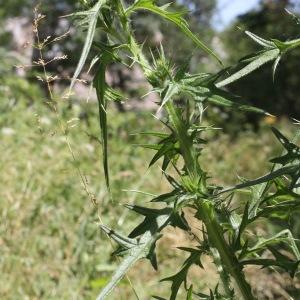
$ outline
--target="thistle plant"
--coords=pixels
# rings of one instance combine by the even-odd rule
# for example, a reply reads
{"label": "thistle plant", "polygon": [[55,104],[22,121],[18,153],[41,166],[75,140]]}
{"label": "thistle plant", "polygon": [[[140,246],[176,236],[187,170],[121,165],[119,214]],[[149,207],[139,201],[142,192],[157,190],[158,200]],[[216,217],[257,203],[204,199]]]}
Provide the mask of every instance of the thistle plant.
{"label": "thistle plant", "polygon": [[[148,165],[153,166],[161,159],[162,163],[161,170],[170,187],[170,191],[153,198],[147,206],[126,205],[126,208],[145,218],[127,237],[101,224],[101,229],[119,245],[114,255],[122,257],[120,264],[107,285],[100,293],[97,299],[105,299],[126,273],[140,259],[147,258],[156,270],[158,263],[156,257],[156,243],[163,235],[163,229],[169,226],[177,227],[193,235],[198,244],[194,248],[182,246],[180,249],[189,255],[176,274],[161,280],[171,282],[170,300],[176,299],[179,288],[184,288],[187,294],[186,299],[255,299],[252,288],[247,281],[244,272],[246,265],[256,265],[265,268],[281,269],[294,277],[298,272],[300,255],[297,243],[290,230],[286,229],[268,237],[260,238],[250,233],[252,226],[258,219],[288,219],[300,207],[300,149],[296,143],[297,135],[292,142],[276,129],[272,128],[273,133],[283,147],[283,154],[270,160],[273,165],[269,173],[252,180],[240,179],[241,183],[231,187],[226,187],[215,185],[209,171],[204,169],[201,163],[201,153],[207,142],[205,138],[206,132],[215,128],[202,122],[205,106],[215,105],[225,107],[233,110],[248,111],[260,114],[269,114],[263,110],[245,103],[238,96],[230,94],[224,87],[246,76],[269,62],[273,62],[273,78],[282,56],[300,45],[300,39],[284,41],[274,39],[266,40],[250,32],[246,32],[249,38],[260,45],[263,49],[242,59],[234,66],[224,69],[219,57],[195,35],[191,32],[182,12],[173,11],[171,5],[158,6],[154,0],[136,0],[132,5],[126,6],[122,0],[100,0],[92,2],[84,1],[85,10],[73,14],[81,26],[87,27],[86,40],[71,86],[72,88],[84,65],[92,46],[99,52],[91,63],[94,73],[93,85],[96,90],[99,106],[99,116],[103,154],[103,164],[107,187],[109,188],[109,174],[107,122],[108,121],[107,108],[111,102],[123,100],[122,95],[108,85],[105,79],[105,72],[110,64],[117,63],[129,68],[134,64],[139,65],[152,88],[160,97],[159,110],[164,110],[167,116],[159,121],[166,127],[163,132],[150,131],[141,133],[155,139],[156,143],[139,145],[145,148],[155,150],[155,154]],[[200,51],[204,51],[220,63],[220,70],[214,74],[201,73],[189,74],[187,65],[175,67],[166,56],[162,47],[149,58],[144,54],[142,46],[136,40],[131,25],[131,18],[138,10],[146,10],[172,23],[193,41]],[[187,275],[191,266],[196,265],[202,269],[201,259],[203,255],[210,255],[220,275],[220,284],[212,288],[207,296],[195,290],[187,281]],[[187,208],[191,211],[202,227],[202,238],[198,237],[186,218],[184,213]],[[93,42],[96,29],[101,30],[104,37],[101,42]],[[239,203],[234,201],[236,195],[239,195]],[[156,299],[164,299],[156,295],[152,295]]]}

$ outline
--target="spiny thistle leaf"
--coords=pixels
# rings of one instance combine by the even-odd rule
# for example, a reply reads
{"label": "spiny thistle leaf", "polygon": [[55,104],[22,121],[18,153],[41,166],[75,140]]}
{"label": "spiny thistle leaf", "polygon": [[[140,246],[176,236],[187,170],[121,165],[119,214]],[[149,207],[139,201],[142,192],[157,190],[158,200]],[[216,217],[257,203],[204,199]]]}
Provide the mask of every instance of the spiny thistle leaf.
{"label": "spiny thistle leaf", "polygon": [[[108,284],[104,287],[100,294],[98,295],[97,300],[101,300],[105,299],[124,276],[127,272],[139,259],[144,258],[149,258],[153,264],[154,249],[155,243],[160,236],[159,234],[161,230],[169,224],[170,215],[166,214],[161,214],[151,222],[150,226],[148,226],[148,230],[144,231],[145,232],[141,237],[137,245],[130,248],[130,250],[127,254],[124,259],[119,265]],[[129,240],[132,241],[132,239]]]}
{"label": "spiny thistle leaf", "polygon": [[129,249],[138,245],[138,243],[136,239],[132,239],[127,237],[122,236],[124,235],[119,234],[113,230],[108,227],[104,225],[100,225],[100,228],[116,242],[122,247]]}
{"label": "spiny thistle leaf", "polygon": [[239,98],[227,92],[216,87],[215,82],[224,72],[224,70],[214,75],[201,73],[192,75],[187,73],[182,74],[181,78],[178,78],[168,82],[165,87],[159,91],[161,95],[162,100],[161,107],[171,100],[174,96],[182,94],[190,96],[193,101],[200,103],[207,101],[214,104],[221,106],[243,111],[247,111],[252,112],[263,114],[269,114],[261,109],[247,104],[242,102]]}
{"label": "spiny thistle leaf", "polygon": [[218,87],[222,87],[234,82],[247,75],[251,73],[265,64],[276,59],[279,55],[280,54],[280,50],[276,48],[274,49],[266,50],[256,58],[243,68],[229,77],[222,81],[217,83],[216,86]]}
{"label": "spiny thistle leaf", "polygon": [[171,208],[167,207],[162,209],[154,209],[133,205],[125,205],[125,207],[134,211],[139,214],[143,215],[145,218],[142,223],[137,226],[129,235],[129,238],[135,238],[143,234],[148,231],[152,232],[155,227],[158,218],[162,216],[169,216],[168,224],[174,227],[178,227],[187,230],[188,226],[183,214],[181,216],[175,211]]}
{"label": "spiny thistle leaf", "polygon": [[77,66],[72,79],[70,87],[70,91],[72,89],[84,65],[90,50],[93,40],[96,28],[98,17],[100,13],[102,7],[106,4],[107,0],[98,0],[98,1],[90,10],[73,14],[72,16],[77,17],[82,17],[83,15],[84,19],[85,20],[81,21],[88,24],[88,32],[87,32],[85,41],[83,49]]}
{"label": "spiny thistle leaf", "polygon": [[159,151],[157,150],[161,149],[162,146],[159,144],[133,144],[133,146],[136,146],[141,147],[147,149],[155,150]]}
{"label": "spiny thistle leaf", "polygon": [[173,210],[169,208],[159,209],[155,209],[139,206],[126,204],[125,207],[137,213],[146,217],[153,218],[155,218],[160,215],[165,214],[170,214],[172,211]]}
{"label": "spiny thistle leaf", "polygon": [[153,131],[149,131],[145,132],[140,132],[135,135],[141,135],[152,136],[160,138],[166,138],[170,135],[169,134],[161,132]]}
{"label": "spiny thistle leaf", "polygon": [[245,31],[245,32],[249,37],[262,46],[266,48],[274,48],[274,43],[272,41],[266,40],[260,37],[249,31]]}
{"label": "spiny thistle leaf", "polygon": [[[104,226],[100,227],[124,248],[129,251],[121,251],[127,255],[114,274],[111,280],[98,296],[96,300],[101,300],[105,299],[136,261],[142,258],[149,258],[154,268],[157,268],[157,265],[155,251],[155,244],[158,238],[160,238],[159,232],[165,227],[170,224],[174,226],[181,226],[182,223],[178,222],[178,216],[174,214],[172,209],[168,208],[158,210],[145,208],[136,206],[126,206],[129,208],[145,216],[145,220],[138,226],[139,230],[135,230],[129,235],[128,239]],[[136,245],[136,240],[131,237],[142,235],[138,243]]]}
{"label": "spiny thistle leaf", "polygon": [[175,189],[180,189],[178,190],[182,189],[182,187],[171,175],[166,173],[165,171],[164,174],[164,175],[167,180],[171,186]]}
{"label": "spiny thistle leaf", "polygon": [[183,247],[179,247],[178,249],[189,252],[190,256],[186,259],[180,271],[174,275],[173,276],[162,279],[161,281],[171,281],[172,283],[171,289],[172,293],[171,292],[170,300],[175,300],[179,289],[183,282],[184,283],[186,287],[187,276],[188,272],[191,266],[195,264],[203,268],[202,264],[200,260],[201,256],[203,253],[203,249],[195,249]]}
{"label": "spiny thistle leaf", "polygon": [[275,80],[275,76],[277,68],[281,59],[281,55],[279,55],[275,60],[272,67],[273,83]]}
{"label": "spiny thistle leaf", "polygon": [[300,20],[299,16],[297,16],[293,13],[287,9],[284,10],[292,17],[292,19],[297,23],[295,24],[300,25]]}
{"label": "spiny thistle leaf", "polygon": [[241,247],[241,240],[242,234],[246,227],[250,222],[249,221],[249,202],[247,202],[246,206],[245,206],[241,222],[239,225],[238,229],[238,233],[233,246],[235,248],[233,249],[239,250]]}
{"label": "spiny thistle leaf", "polygon": [[272,128],[272,130],[276,137],[282,145],[287,151],[288,152],[284,155],[271,159],[270,162],[285,165],[289,163],[293,163],[296,160],[300,160],[300,148],[296,145],[288,140],[284,135],[279,132],[276,128]]}
{"label": "spiny thistle leaf", "polygon": [[227,92],[216,88],[217,87],[212,87],[206,98],[207,101],[220,106],[226,107],[237,110],[251,112],[262,114],[269,115],[267,112],[262,109],[250,105],[244,104],[243,104],[241,100]]}
{"label": "spiny thistle leaf", "polygon": [[106,65],[109,61],[103,60],[100,64],[97,72],[93,80],[93,84],[96,89],[98,103],[99,109],[99,119],[101,134],[102,147],[103,159],[103,165],[106,183],[109,190],[109,179],[108,164],[107,141],[107,114],[106,110],[107,106],[107,100],[105,97],[105,93],[107,86],[105,80],[105,75]]}
{"label": "spiny thistle leaf", "polygon": [[293,165],[286,166],[278,169],[267,174],[256,179],[244,182],[233,187],[228,188],[221,190],[219,194],[220,194],[231,191],[249,187],[267,182],[268,182],[278,177],[285,175],[293,176],[299,172],[299,164],[291,164]]}
{"label": "spiny thistle leaf", "polygon": [[290,50],[300,46],[300,39],[283,42],[276,39],[266,40],[246,30],[246,34],[257,43],[262,46],[263,46],[264,50],[255,53],[241,60],[242,63],[249,62],[247,65],[227,78],[220,82],[215,85],[218,87],[223,87],[238,80],[243,77],[251,73],[265,64],[271,61],[275,60],[273,67],[273,80],[274,78],[276,69],[283,54]]}
{"label": "spiny thistle leaf", "polygon": [[135,11],[139,9],[149,10],[153,13],[157,14],[178,26],[186,36],[187,36],[201,49],[213,57],[221,64],[222,63],[218,56],[208,47],[201,41],[200,41],[198,37],[190,31],[188,24],[183,16],[186,12],[172,12],[167,10],[170,4],[159,6],[155,5],[156,0],[136,0],[135,3],[130,6],[126,11],[126,15],[128,15]]}
{"label": "spiny thistle leaf", "polygon": [[243,265],[258,265],[263,267],[261,268],[270,267],[279,267],[288,272],[292,278],[294,277],[299,265],[300,261],[300,260],[295,261],[282,254],[275,248],[271,246],[268,246],[269,251],[274,255],[275,259],[266,259],[260,258],[254,259],[256,258],[246,260],[242,260],[241,263]]}
{"label": "spiny thistle leaf", "polygon": [[174,191],[168,193],[162,194],[158,196],[151,200],[151,202],[165,202],[167,204],[174,202],[175,202],[175,201],[178,197],[178,191],[174,190]]}
{"label": "spiny thistle leaf", "polygon": [[267,249],[267,246],[275,246],[281,244],[279,243],[283,243],[288,247],[286,248],[290,248],[297,260],[300,260],[300,254],[294,238],[290,230],[286,229],[285,229],[269,238],[258,238],[258,242],[252,247],[247,247],[243,250],[239,256],[239,259],[245,258],[257,253],[258,254],[262,252],[263,250]]}
{"label": "spiny thistle leaf", "polygon": [[[179,152],[179,148],[180,147],[176,146],[176,142],[177,142],[173,134],[170,136],[164,139],[159,142],[160,147],[157,152],[154,156],[149,164],[149,168],[150,167],[158,160],[162,157],[164,156],[169,158],[170,159]],[[161,170],[165,171],[165,167]]]}
{"label": "spiny thistle leaf", "polygon": [[140,259],[146,257],[146,253],[148,253],[151,246],[155,241],[155,238],[152,238],[149,233],[144,238],[141,245],[132,250],[131,254],[126,256],[122,262],[119,265],[108,284],[104,287],[100,294],[98,295],[97,300],[104,300],[111,292],[124,276],[131,267]]}
{"label": "spiny thistle leaf", "polygon": [[103,165],[106,183],[108,190],[109,188],[109,182],[108,159],[108,153],[107,149],[108,145],[107,136],[107,112],[106,112],[108,100],[114,101],[118,101],[122,99],[122,95],[108,86],[106,82],[105,75],[106,69],[109,64],[114,61],[119,59],[115,52],[121,45],[104,45],[98,44],[98,47],[102,47],[102,52],[99,59],[98,68],[93,81],[93,84],[96,90],[97,97],[99,109],[99,120],[101,132],[101,136],[103,157]]}
{"label": "spiny thistle leaf", "polygon": [[268,206],[267,206],[257,213],[257,214],[252,220],[258,219],[259,218],[264,217],[266,218],[279,216],[281,218],[285,217],[286,218],[290,217],[291,213],[296,212],[297,210],[299,211],[300,206],[300,202],[298,197],[297,201],[284,201],[280,203]]}
{"label": "spiny thistle leaf", "polygon": [[234,298],[234,293],[229,294],[231,295],[225,295],[227,296],[220,294],[219,290],[218,292],[219,285],[218,283],[217,285],[214,290],[214,291],[210,289],[210,294],[208,295],[201,293],[193,293],[198,296],[197,299],[202,300],[233,300]]}
{"label": "spiny thistle leaf", "polygon": [[179,142],[181,153],[184,159],[186,168],[189,174],[197,184],[199,181],[199,176],[203,173],[201,169],[197,158],[198,156],[196,150],[193,146],[193,141],[190,135],[188,135],[188,126],[183,120],[179,110],[175,108],[171,103],[167,103],[166,107],[168,112],[171,123],[173,125],[174,131]]}

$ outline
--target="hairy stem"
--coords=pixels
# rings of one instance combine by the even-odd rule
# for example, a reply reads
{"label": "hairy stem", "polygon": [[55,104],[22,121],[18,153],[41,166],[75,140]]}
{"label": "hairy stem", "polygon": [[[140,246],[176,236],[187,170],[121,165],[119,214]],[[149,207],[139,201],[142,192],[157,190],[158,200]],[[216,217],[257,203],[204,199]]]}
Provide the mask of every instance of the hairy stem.
{"label": "hairy stem", "polygon": [[[253,300],[254,298],[252,295],[250,286],[246,281],[243,271],[236,257],[225,240],[223,235],[223,231],[217,220],[214,206],[211,201],[200,198],[197,202],[199,216],[206,226],[208,238],[212,246],[217,249],[225,268],[235,280],[239,288],[244,300]],[[181,151],[190,177],[193,181],[197,175],[199,179],[199,172],[203,172],[200,168],[195,149],[184,125],[184,123],[174,105],[170,100],[166,105],[166,108],[179,140]],[[207,192],[202,190],[201,192]]]}
{"label": "hairy stem", "polygon": [[215,210],[212,204],[208,201],[203,201],[203,199],[199,205],[198,212],[199,216],[206,226],[208,238],[213,247],[215,247],[218,251],[225,268],[230,274],[234,279],[242,295],[244,300],[251,300],[255,299],[252,294],[251,289],[248,283],[246,282],[244,274],[236,257],[228,245],[224,238],[223,234],[222,229],[218,222],[215,214]]}
{"label": "hairy stem", "polygon": [[220,278],[222,282],[225,295],[229,300],[231,296],[232,298],[232,287],[230,275],[224,267],[219,253],[217,249],[212,247],[211,246],[210,250],[213,257],[213,261],[217,268],[217,270],[220,276]]}
{"label": "hairy stem", "polygon": [[197,180],[202,171],[197,161],[197,156],[191,140],[187,133],[187,129],[181,117],[177,111],[175,107],[171,101],[166,103],[166,109],[170,118],[170,120],[173,125],[175,129],[178,140],[179,140],[181,149],[189,175],[193,180]]}

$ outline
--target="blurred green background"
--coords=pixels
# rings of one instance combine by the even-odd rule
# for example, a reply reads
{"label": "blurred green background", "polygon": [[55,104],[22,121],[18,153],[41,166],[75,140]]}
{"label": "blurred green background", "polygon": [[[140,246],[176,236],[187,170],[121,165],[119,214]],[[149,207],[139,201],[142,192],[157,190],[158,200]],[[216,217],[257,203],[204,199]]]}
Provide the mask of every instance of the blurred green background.
{"label": "blurred green background", "polygon": [[[47,65],[47,72],[57,79],[50,83],[54,98],[49,102],[49,93],[44,83],[39,78],[44,75],[37,62],[41,55],[33,46],[37,41],[32,26],[35,3],[30,0],[11,0],[0,5],[0,163],[1,167],[0,180],[0,299],[93,299],[109,279],[119,261],[110,256],[114,246],[98,229],[99,216],[104,223],[127,234],[138,220],[121,206],[126,203],[141,203],[151,200],[148,196],[127,191],[134,189],[156,194],[168,189],[159,170],[147,168],[152,152],[133,146],[142,141],[134,133],[161,126],[151,115],[156,112],[155,96],[142,97],[149,89],[137,67],[132,71],[112,64],[107,75],[110,84],[122,91],[127,100],[108,110],[109,130],[109,155],[113,203],[108,199],[101,163],[97,106],[94,93],[89,86],[90,75],[85,71],[81,77],[87,81],[76,84],[74,95],[67,99],[63,97],[75,68],[84,40],[85,32],[76,27],[72,19],[61,17],[81,8],[82,2],[67,0],[43,0],[38,10],[46,16],[39,24],[40,40],[56,38],[69,31],[68,35],[44,47],[43,54],[46,61],[66,55],[68,59],[56,59]],[[249,178],[262,175],[270,166],[267,161],[281,150],[269,129],[272,124],[291,138],[297,127],[290,118],[300,119],[300,51],[296,50],[281,61],[273,84],[271,66],[266,66],[228,88],[232,91],[276,116],[260,118],[253,114],[235,113],[211,107],[206,114],[206,122],[224,128],[208,136],[209,141],[201,162],[220,185],[228,185],[237,182],[237,175]],[[253,1],[252,6],[242,1],[178,0],[173,5],[188,11],[187,18],[193,30],[219,54],[226,66],[234,64],[241,58],[257,49],[255,44],[244,35],[243,30],[249,30],[265,38],[287,39],[300,37],[300,24],[287,13],[285,8],[299,15],[300,1]],[[190,63],[190,72],[216,72],[219,67],[200,51],[173,26],[148,13],[135,14],[133,24],[139,42],[145,43],[144,49],[156,52],[161,43],[175,64]],[[142,263],[130,272],[129,276],[141,299],[149,299],[152,293],[168,295],[168,283],[158,283],[158,278],[172,274],[183,259],[176,247],[189,242],[189,237],[171,228],[160,243],[159,252],[160,269],[156,274],[147,263]],[[300,286],[298,278],[292,283],[285,274],[248,269],[247,275],[260,299],[290,299],[288,293],[297,299]],[[208,272],[194,270],[190,276],[197,279],[196,286],[204,291],[216,279],[212,264],[207,260]],[[124,279],[110,299],[135,299],[129,283]],[[283,225],[276,223],[269,225],[261,223],[256,234],[266,234]],[[288,225],[300,238],[300,222],[292,219]],[[66,129],[70,150],[62,128]],[[232,3],[240,8],[232,15],[231,11],[236,9]],[[78,169],[83,177],[83,186]],[[100,31],[96,38],[101,39]]]}

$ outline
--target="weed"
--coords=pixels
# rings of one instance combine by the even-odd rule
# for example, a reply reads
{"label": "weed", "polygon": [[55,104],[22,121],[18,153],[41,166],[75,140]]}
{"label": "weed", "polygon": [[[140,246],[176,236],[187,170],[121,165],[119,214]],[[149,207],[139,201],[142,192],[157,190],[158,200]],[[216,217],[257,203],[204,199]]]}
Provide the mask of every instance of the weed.
{"label": "weed", "polygon": [[[95,70],[93,82],[98,98],[104,171],[107,187],[110,187],[108,152],[108,132],[107,121],[110,117],[108,110],[109,102],[122,100],[122,95],[110,87],[105,80],[105,71],[112,62],[126,65],[139,64],[143,70],[145,77],[161,98],[159,110],[164,109],[167,115],[166,120],[160,120],[165,127],[164,132],[148,131],[141,134],[156,139],[155,143],[139,145],[156,151],[149,165],[152,166],[162,159],[162,172],[171,187],[169,192],[154,197],[151,201],[151,206],[126,205],[126,208],[144,217],[143,221],[133,229],[127,237],[103,225],[101,229],[120,245],[113,253],[123,258],[109,283],[103,288],[97,299],[105,299],[135,263],[142,258],[149,259],[153,267],[157,270],[156,246],[166,227],[177,227],[186,232],[197,242],[193,247],[179,247],[181,251],[186,253],[187,257],[176,274],[162,279],[171,282],[171,300],[175,300],[182,284],[186,291],[186,299],[256,299],[243,271],[247,265],[253,265],[268,268],[282,269],[294,277],[298,270],[300,255],[295,239],[288,229],[283,230],[266,237],[260,237],[251,233],[254,224],[262,219],[289,219],[293,213],[299,209],[300,155],[300,148],[276,129],[272,129],[275,136],[284,149],[283,154],[272,159],[273,166],[270,172],[253,180],[241,179],[241,183],[226,188],[215,184],[210,172],[205,170],[202,160],[202,149],[206,147],[207,142],[205,135],[215,127],[206,125],[203,121],[205,106],[212,104],[243,111],[248,111],[268,115],[265,111],[247,104],[225,90],[224,87],[246,76],[269,62],[273,62],[273,79],[282,55],[300,46],[300,40],[280,41],[275,39],[266,40],[250,32],[245,33],[261,46],[262,50],[245,57],[234,67],[222,70],[214,74],[190,74],[185,66],[173,66],[164,54],[163,47],[149,59],[143,52],[142,47],[136,42],[131,25],[131,17],[137,10],[147,10],[173,23],[201,49],[220,62],[216,54],[204,44],[189,29],[182,12],[175,12],[167,5],[159,6],[152,0],[136,0],[132,5],[125,7],[121,0],[100,0],[91,5],[87,5],[87,10],[72,15],[80,20],[80,24],[88,27],[85,45],[71,84],[71,89],[82,69],[93,43],[100,53],[94,58],[91,65]],[[196,291],[186,278],[192,266],[203,268],[203,256],[211,256],[221,281],[206,294]],[[105,38],[99,43],[93,42],[93,38],[98,27],[105,33]],[[190,219],[186,217],[186,209],[190,210],[199,225],[191,225]],[[242,200],[237,203],[232,200],[238,195]],[[176,101],[179,95],[185,100]],[[155,299],[164,299],[155,294]]]}

